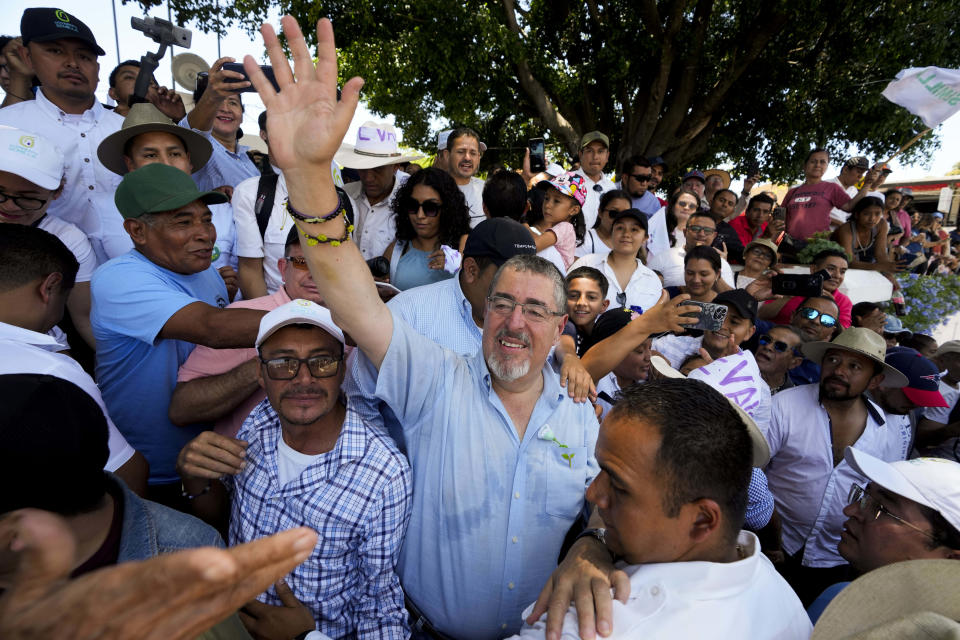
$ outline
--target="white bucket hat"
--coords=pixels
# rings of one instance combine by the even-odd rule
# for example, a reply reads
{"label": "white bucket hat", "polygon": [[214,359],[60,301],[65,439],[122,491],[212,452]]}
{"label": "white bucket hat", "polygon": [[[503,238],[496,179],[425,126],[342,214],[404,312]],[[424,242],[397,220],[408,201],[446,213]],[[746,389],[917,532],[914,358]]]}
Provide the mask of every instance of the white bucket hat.
{"label": "white bucket hat", "polygon": [[342,144],[333,159],[343,167],[355,169],[370,169],[388,165],[415,161],[424,158],[419,155],[405,155],[400,152],[395,128],[390,124],[367,121],[358,128],[356,141],[356,145]]}

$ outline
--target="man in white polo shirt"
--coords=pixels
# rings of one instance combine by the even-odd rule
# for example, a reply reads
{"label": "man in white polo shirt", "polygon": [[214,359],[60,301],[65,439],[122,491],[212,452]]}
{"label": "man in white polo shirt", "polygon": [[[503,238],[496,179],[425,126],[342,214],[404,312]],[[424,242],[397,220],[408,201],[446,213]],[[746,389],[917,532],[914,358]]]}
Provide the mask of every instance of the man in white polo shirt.
{"label": "man in white polo shirt", "polygon": [[617,188],[611,176],[604,174],[603,170],[609,159],[609,139],[607,135],[599,131],[592,131],[584,135],[581,139],[579,147],[580,168],[576,172],[586,179],[587,197],[582,209],[587,230],[593,228],[598,215],[600,198],[604,192]]}
{"label": "man in white polo shirt", "polygon": [[396,220],[391,205],[396,193],[406,180],[409,175],[399,169],[400,164],[420,159],[422,156],[402,154],[399,150],[395,128],[387,123],[367,121],[357,129],[356,145],[342,144],[334,158],[335,162],[346,168],[356,169],[360,177],[359,181],[348,184],[344,188],[350,198],[354,212],[354,228],[353,237],[364,258],[368,260],[383,255],[387,247],[396,239]]}
{"label": "man in white polo shirt", "polygon": [[104,54],[89,28],[74,16],[60,9],[48,8],[27,8],[20,21],[23,45],[20,49],[21,59],[30,63],[41,84],[34,100],[22,102],[0,109],[0,124],[14,127],[42,135],[55,142],[65,156],[66,180],[63,194],[50,206],[49,213],[76,225],[85,232],[93,194],[114,192],[121,178],[104,167],[98,160],[97,147],[104,138],[120,128],[123,118],[102,106],[97,100],[94,93],[98,83],[99,69],[98,57]]}

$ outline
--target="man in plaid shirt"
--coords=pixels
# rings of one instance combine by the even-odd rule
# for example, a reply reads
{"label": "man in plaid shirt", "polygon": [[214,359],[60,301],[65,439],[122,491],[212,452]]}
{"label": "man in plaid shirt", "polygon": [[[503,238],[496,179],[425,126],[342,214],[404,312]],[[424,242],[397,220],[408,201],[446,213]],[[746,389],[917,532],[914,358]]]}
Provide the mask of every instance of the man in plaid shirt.
{"label": "man in plaid shirt", "polygon": [[345,369],[343,365],[344,336],[326,309],[306,300],[293,300],[263,317],[256,343],[260,356],[259,380],[268,397],[249,415],[235,440],[208,430],[186,445],[179,456],[178,468],[183,479],[185,497],[192,500],[198,514],[212,519],[224,515],[228,491],[231,495],[229,542],[236,545],[304,524],[320,532],[319,542],[310,558],[274,587],[246,605],[240,615],[253,635],[305,638],[407,638],[406,610],[395,566],[410,515],[411,481],[409,466],[392,441],[368,428],[342,401],[340,391]]}

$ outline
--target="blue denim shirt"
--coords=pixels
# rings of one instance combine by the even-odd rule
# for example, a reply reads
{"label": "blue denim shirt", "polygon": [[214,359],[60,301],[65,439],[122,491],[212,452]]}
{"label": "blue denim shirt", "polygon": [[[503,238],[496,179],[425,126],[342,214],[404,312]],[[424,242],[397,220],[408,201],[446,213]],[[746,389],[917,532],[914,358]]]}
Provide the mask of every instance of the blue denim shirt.
{"label": "blue denim shirt", "polygon": [[111,484],[122,489],[123,501],[122,509],[123,519],[119,551],[117,563],[145,560],[164,553],[168,553],[205,546],[224,547],[223,540],[214,528],[195,517],[143,499],[134,493],[121,481],[112,474],[108,474]]}

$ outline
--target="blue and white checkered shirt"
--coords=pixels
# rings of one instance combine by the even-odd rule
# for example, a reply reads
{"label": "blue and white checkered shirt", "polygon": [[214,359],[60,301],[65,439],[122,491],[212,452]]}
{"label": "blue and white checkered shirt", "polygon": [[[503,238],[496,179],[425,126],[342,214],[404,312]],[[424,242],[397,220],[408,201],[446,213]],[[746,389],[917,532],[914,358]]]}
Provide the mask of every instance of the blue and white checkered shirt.
{"label": "blue and white checkered shirt", "polygon": [[[407,621],[402,589],[395,568],[410,514],[412,488],[409,464],[389,439],[372,431],[348,408],[339,438],[331,451],[323,454],[296,479],[281,488],[278,479],[277,447],[281,434],[280,419],[268,400],[264,400],[248,416],[237,437],[248,442],[246,468],[238,475],[227,479],[233,493],[229,537],[232,546],[299,526],[308,526],[319,532],[319,540],[311,556],[285,579],[296,597],[311,610],[319,630],[332,638],[408,638]],[[273,586],[258,598],[269,605],[281,605]]]}

